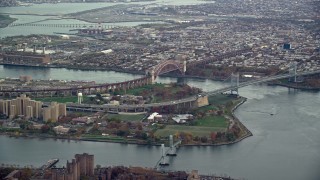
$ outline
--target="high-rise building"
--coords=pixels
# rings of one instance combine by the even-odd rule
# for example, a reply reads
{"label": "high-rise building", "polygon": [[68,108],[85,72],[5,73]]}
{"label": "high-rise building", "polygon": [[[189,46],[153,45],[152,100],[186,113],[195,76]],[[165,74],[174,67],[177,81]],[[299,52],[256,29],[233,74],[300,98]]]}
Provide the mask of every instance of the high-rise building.
{"label": "high-rise building", "polygon": [[59,106],[59,116],[66,116],[67,114],[66,108],[66,104],[64,104],[60,103]]}
{"label": "high-rise building", "polygon": [[11,100],[0,100],[0,113],[2,113],[8,116],[12,119],[13,118],[18,115],[19,116],[24,116],[27,118],[40,118],[41,116],[41,114],[42,102],[38,101],[34,101],[32,100],[24,94],[21,95],[21,96],[15,99]]}
{"label": "high-rise building", "polygon": [[61,104],[54,102],[52,102],[48,108],[42,108],[43,102],[39,101],[32,100],[24,94],[17,98],[12,100],[0,100],[0,113],[4,114],[10,118],[11,119],[12,119],[17,116],[24,116],[26,119],[35,118],[39,119],[43,117],[43,121],[48,121],[50,119],[55,122],[58,120],[59,116],[66,116],[66,106],[65,104]]}
{"label": "high-rise building", "polygon": [[16,105],[11,105],[10,107],[10,111],[9,118],[12,119],[17,115],[16,110]]}
{"label": "high-rise building", "polygon": [[67,163],[66,168],[62,168],[52,169],[52,174],[51,179],[54,180],[79,180],[80,176],[93,177],[94,177],[94,155],[90,155],[86,153],[83,154],[76,154],[74,160],[73,158],[71,162],[67,161]]}
{"label": "high-rise building", "polygon": [[66,106],[65,104],[61,104],[56,102],[51,102],[50,106],[47,106],[49,107],[43,109],[43,119],[46,123],[49,120],[53,121],[51,122],[56,122],[60,116],[66,116]]}
{"label": "high-rise building", "polygon": [[26,109],[26,118],[29,119],[32,117],[33,117],[33,107],[31,106],[27,106]]}
{"label": "high-rise building", "polygon": [[59,104],[56,102],[51,102],[51,105],[49,107],[51,110],[51,119],[54,123],[55,122],[58,120],[59,114]]}

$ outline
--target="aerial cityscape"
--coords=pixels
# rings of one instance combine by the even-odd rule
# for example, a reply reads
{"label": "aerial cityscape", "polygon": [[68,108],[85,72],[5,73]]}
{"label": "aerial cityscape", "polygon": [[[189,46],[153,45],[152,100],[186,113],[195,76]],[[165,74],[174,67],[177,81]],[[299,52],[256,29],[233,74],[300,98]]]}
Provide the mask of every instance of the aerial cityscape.
{"label": "aerial cityscape", "polygon": [[233,180],[248,179],[305,179],[316,180],[320,178],[320,109],[320,1],[314,0],[280,1],[240,0],[73,0],[5,0],[0,2],[0,179],[68,180],[89,179],[191,179]]}

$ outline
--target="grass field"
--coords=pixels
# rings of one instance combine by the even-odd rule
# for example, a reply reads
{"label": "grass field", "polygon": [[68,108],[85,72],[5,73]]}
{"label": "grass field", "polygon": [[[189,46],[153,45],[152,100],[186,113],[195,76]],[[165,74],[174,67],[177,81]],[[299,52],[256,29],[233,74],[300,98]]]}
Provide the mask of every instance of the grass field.
{"label": "grass field", "polygon": [[213,127],[192,126],[171,125],[167,125],[164,129],[160,129],[155,132],[155,136],[162,137],[168,137],[169,135],[173,135],[179,132],[186,132],[190,133],[194,136],[199,136],[197,137],[205,136],[209,136],[211,132],[224,131],[225,131],[225,128]]}
{"label": "grass field", "polygon": [[135,88],[133,89],[129,89],[125,91],[127,92],[123,91],[124,90],[117,92],[120,94],[126,94],[137,95],[141,95],[143,91],[148,90],[150,90],[155,87],[163,87],[166,85],[162,84],[149,84],[151,85],[147,85],[140,87]]}
{"label": "grass field", "polygon": [[138,121],[142,120],[145,116],[144,114],[135,115],[119,114],[108,114],[108,116],[106,117],[111,118],[120,119],[122,121]]}
{"label": "grass field", "polygon": [[222,116],[204,116],[206,117],[197,120],[196,122],[196,126],[212,127],[223,128],[227,128],[228,124],[226,118]]}
{"label": "grass field", "polygon": [[[65,97],[50,97],[38,98],[34,98],[34,100],[45,102],[54,102],[52,101],[56,102],[61,103],[73,102],[73,103],[77,102],[77,96],[69,96]],[[84,102],[85,101],[89,98],[85,96],[83,98]]]}
{"label": "grass field", "polygon": [[225,104],[230,101],[234,100],[237,98],[230,96],[221,94],[217,94],[217,95],[209,97],[208,99],[210,104],[215,105],[221,105]]}
{"label": "grass field", "polygon": [[206,112],[210,110],[218,110],[218,107],[217,107],[213,105],[207,105],[209,106],[204,106],[196,109],[195,111],[198,112]]}

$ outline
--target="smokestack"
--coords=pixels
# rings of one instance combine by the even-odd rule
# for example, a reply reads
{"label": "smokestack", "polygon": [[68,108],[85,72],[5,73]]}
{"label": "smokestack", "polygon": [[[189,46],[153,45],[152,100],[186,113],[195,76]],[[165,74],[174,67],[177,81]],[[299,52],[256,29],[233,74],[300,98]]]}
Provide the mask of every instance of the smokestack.
{"label": "smokestack", "polygon": [[33,45],[33,53],[36,53],[36,45]]}
{"label": "smokestack", "polygon": [[15,50],[18,51],[19,45],[17,44],[15,44]]}
{"label": "smokestack", "polygon": [[43,44],[42,54],[45,54],[45,50],[46,46],[47,45]]}

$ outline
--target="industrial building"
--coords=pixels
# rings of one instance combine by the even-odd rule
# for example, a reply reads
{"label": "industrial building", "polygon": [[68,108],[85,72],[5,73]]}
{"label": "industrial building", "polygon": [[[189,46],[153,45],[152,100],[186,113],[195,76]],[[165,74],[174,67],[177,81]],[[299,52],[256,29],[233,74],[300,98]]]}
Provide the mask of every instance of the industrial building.
{"label": "industrial building", "polygon": [[28,65],[38,65],[49,64],[51,61],[51,59],[49,55],[45,54],[39,54],[28,52],[21,52],[15,51],[17,52],[7,52],[4,54],[3,55],[3,63],[5,64],[9,64]]}

